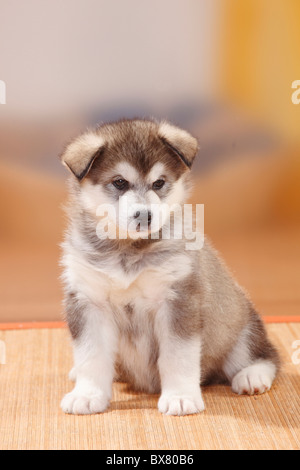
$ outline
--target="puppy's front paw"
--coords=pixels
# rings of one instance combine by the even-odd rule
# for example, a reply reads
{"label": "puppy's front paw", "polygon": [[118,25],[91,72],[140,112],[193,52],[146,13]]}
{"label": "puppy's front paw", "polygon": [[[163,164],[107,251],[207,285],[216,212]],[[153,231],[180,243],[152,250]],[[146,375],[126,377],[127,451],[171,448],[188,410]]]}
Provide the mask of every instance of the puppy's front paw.
{"label": "puppy's front paw", "polygon": [[200,392],[193,395],[185,395],[165,394],[163,393],[160,398],[158,404],[158,408],[160,412],[169,415],[175,415],[180,416],[198,413],[204,410],[205,406]]}
{"label": "puppy's front paw", "polygon": [[109,404],[109,400],[100,392],[97,394],[81,394],[73,390],[73,391],[65,395],[61,402],[61,407],[64,412],[70,414],[82,415],[99,413],[105,411]]}

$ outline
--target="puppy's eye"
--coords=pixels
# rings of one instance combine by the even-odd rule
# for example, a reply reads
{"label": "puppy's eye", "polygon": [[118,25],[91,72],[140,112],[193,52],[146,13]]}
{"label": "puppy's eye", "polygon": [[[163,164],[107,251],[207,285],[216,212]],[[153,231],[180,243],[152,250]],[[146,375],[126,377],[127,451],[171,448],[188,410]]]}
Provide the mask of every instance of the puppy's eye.
{"label": "puppy's eye", "polygon": [[153,189],[158,190],[162,188],[164,186],[165,182],[163,179],[160,179],[156,180],[153,184]]}
{"label": "puppy's eye", "polygon": [[128,185],[128,181],[125,180],[120,178],[121,179],[118,179],[114,181],[113,180],[113,184],[117,189],[121,190],[124,190],[128,188],[129,184]]}

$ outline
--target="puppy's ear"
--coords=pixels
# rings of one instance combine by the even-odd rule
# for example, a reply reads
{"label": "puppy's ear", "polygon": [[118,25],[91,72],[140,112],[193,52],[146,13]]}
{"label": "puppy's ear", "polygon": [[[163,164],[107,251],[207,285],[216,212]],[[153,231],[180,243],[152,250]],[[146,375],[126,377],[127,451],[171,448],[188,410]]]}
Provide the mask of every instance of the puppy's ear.
{"label": "puppy's ear", "polygon": [[162,140],[183,162],[189,169],[191,166],[198,150],[198,144],[197,140],[186,131],[177,127],[172,125],[165,121],[159,124],[158,135]]}
{"label": "puppy's ear", "polygon": [[61,155],[61,161],[77,178],[80,181],[86,176],[91,168],[94,161],[100,154],[104,147],[105,142],[103,137],[93,132],[88,132],[78,137],[69,144]]}

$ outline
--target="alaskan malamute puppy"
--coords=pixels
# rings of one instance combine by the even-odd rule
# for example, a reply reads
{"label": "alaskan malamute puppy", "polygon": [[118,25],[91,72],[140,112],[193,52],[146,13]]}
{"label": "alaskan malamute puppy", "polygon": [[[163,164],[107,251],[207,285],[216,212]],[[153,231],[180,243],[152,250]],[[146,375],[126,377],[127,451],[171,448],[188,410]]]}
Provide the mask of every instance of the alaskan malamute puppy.
{"label": "alaskan malamute puppy", "polygon": [[[177,237],[174,228],[174,217],[156,217],[160,207],[176,205],[182,207],[189,193],[190,183],[190,169],[198,149],[197,141],[187,132],[168,123],[145,120],[123,120],[115,123],[106,124],[82,134],[67,146],[61,158],[71,172],[69,183],[70,199],[67,210],[69,225],[63,245],[63,279],[65,290],[65,310],[74,349],[74,367],[69,375],[76,383],[75,388],[62,399],[61,406],[66,413],[85,414],[104,412],[110,403],[113,379],[129,382],[135,389],[152,393],[160,393],[158,408],[160,412],[171,415],[183,415],[197,413],[205,409],[199,385],[217,381],[228,381],[236,394],[262,394],[270,389],[279,366],[278,354],[267,338],[264,327],[251,302],[236,282],[231,277],[215,251],[206,241],[196,249],[187,249],[186,236]],[[168,238],[161,235],[167,222],[171,227]]]}

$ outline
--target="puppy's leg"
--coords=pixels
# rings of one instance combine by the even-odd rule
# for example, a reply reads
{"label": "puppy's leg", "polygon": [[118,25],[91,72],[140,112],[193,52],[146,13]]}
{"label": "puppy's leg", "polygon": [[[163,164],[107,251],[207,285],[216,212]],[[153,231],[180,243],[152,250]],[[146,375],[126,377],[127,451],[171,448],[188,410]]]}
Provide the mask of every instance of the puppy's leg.
{"label": "puppy's leg", "polygon": [[266,335],[263,324],[257,316],[254,314],[249,323],[241,332],[237,341],[228,357],[227,357],[223,367],[224,372],[231,383],[233,392],[239,394],[246,394],[250,395],[257,394],[261,394],[270,390],[277,371],[279,367],[279,357],[276,350],[270,343]]}
{"label": "puppy's leg", "polygon": [[86,303],[85,306],[81,302],[80,330],[75,333],[74,324],[69,321],[70,329],[73,334],[74,362],[74,369],[76,372],[76,384],[73,390],[64,397],[61,403],[61,407],[65,413],[80,414],[90,414],[104,411],[108,406],[111,395],[113,377],[114,373],[114,361],[117,337],[116,331],[105,309],[101,310],[91,304]]}
{"label": "puppy's leg", "polygon": [[69,373],[69,377],[68,375],[70,381],[75,382],[76,382],[76,372],[75,365],[70,371]]}
{"label": "puppy's leg", "polygon": [[201,411],[205,408],[200,389],[200,362],[201,344],[200,335],[195,334],[190,337],[180,337],[173,331],[169,321],[170,313],[165,305],[157,314],[155,325],[157,335],[159,342],[159,355],[158,364],[161,382],[161,396],[158,403],[158,408],[160,412],[170,415],[184,415],[197,413]]}

